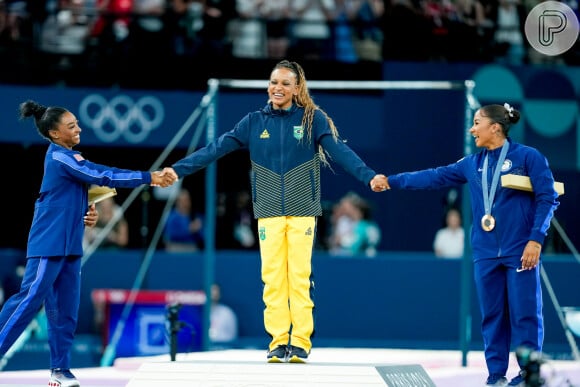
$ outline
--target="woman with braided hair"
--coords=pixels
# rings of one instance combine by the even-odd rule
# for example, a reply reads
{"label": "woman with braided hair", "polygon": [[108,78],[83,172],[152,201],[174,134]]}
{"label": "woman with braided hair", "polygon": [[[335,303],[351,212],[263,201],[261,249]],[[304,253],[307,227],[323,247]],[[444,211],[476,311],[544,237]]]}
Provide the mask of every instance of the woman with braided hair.
{"label": "woman with braided hair", "polygon": [[231,131],[225,133],[213,142],[189,155],[166,169],[181,177],[194,173],[232,151],[244,148],[249,151],[252,166],[251,175],[252,198],[254,215],[258,220],[258,237],[260,245],[265,330],[271,338],[267,355],[268,362],[305,362],[312,347],[311,337],[314,332],[314,306],[312,295],[314,288],[311,263],[317,217],[322,214],[321,203],[320,170],[321,164],[328,164],[327,154],[350,174],[375,192],[386,190],[386,178],[370,168],[341,140],[332,119],[314,103],[309,93],[303,68],[297,63],[284,60],[276,64],[270,75],[267,91],[269,99],[266,106],[243,117]]}

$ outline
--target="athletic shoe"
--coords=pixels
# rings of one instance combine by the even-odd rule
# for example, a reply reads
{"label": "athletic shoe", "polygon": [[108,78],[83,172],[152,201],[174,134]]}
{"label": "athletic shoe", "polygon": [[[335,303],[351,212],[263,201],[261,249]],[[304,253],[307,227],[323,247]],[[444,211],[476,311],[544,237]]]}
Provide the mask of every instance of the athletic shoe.
{"label": "athletic shoe", "polygon": [[508,386],[512,386],[523,387],[526,385],[523,371],[520,371],[518,375],[509,381]]}
{"label": "athletic shoe", "polygon": [[279,345],[274,349],[269,351],[267,355],[267,359],[268,363],[279,363],[286,362],[287,352],[288,354],[288,349],[286,345]]}
{"label": "athletic shoe", "polygon": [[53,369],[51,372],[51,376],[47,386],[51,387],[80,387],[79,383],[75,377],[69,369]]}
{"label": "athletic shoe", "polygon": [[288,357],[288,361],[291,363],[305,363],[308,357],[308,352],[302,348],[296,346],[290,345],[287,357]]}
{"label": "athletic shoe", "polygon": [[507,385],[507,379],[505,376],[496,374],[492,374],[488,376],[485,386],[490,386],[503,387]]}

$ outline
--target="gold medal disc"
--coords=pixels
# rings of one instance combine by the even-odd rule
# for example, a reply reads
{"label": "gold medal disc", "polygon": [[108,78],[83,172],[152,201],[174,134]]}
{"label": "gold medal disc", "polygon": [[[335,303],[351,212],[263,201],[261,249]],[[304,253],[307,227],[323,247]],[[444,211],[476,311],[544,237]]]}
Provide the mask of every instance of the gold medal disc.
{"label": "gold medal disc", "polygon": [[481,226],[483,230],[488,232],[494,229],[495,225],[495,219],[492,215],[488,214],[487,214],[482,217],[481,222]]}

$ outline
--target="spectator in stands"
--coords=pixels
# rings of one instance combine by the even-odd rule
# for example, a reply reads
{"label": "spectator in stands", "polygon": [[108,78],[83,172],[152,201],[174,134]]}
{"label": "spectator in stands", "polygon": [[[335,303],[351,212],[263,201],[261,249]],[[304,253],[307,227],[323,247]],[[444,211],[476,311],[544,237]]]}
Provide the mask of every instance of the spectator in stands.
{"label": "spectator in stands", "polygon": [[231,195],[220,194],[221,202],[217,222],[218,232],[216,244],[222,249],[232,249],[253,250],[258,249],[257,230],[257,223],[252,212],[252,204],[250,191],[242,190]]}
{"label": "spectator in stands", "polygon": [[265,44],[266,38],[265,24],[261,19],[261,8],[265,0],[236,0],[236,6],[237,18],[231,20],[229,27],[229,35],[232,42],[232,55],[238,58],[243,58],[260,59],[266,57],[266,48]]}
{"label": "spectator in stands", "polygon": [[85,236],[84,243],[85,247],[93,243],[95,239],[109,223],[115,218],[117,219],[111,229],[104,238],[99,245],[100,248],[123,248],[127,246],[129,241],[129,226],[127,221],[123,215],[121,207],[116,203],[113,197],[110,197],[96,204],[96,208],[99,214],[99,219],[94,227],[85,229]]}
{"label": "spectator in stands", "polygon": [[333,226],[332,229],[329,244],[329,252],[334,255],[344,256],[361,255],[371,257],[376,255],[376,250],[381,238],[381,231],[376,223],[372,220],[370,204],[363,198],[354,192],[349,192],[335,205],[331,220]]}
{"label": "spectator in stands", "polygon": [[455,8],[453,3],[448,0],[425,0],[422,4],[422,9],[424,14],[428,21],[430,28],[430,39],[428,44],[430,49],[430,56],[431,60],[446,61],[452,52],[451,26],[455,16]]}
{"label": "spectator in stands", "polygon": [[[544,332],[540,270],[542,246],[555,211],[559,204],[554,186],[554,179],[547,160],[538,150],[515,142],[508,135],[511,126],[520,120],[520,112],[507,103],[482,106],[476,111],[470,133],[475,139],[475,145],[484,149],[480,152],[469,155],[452,164],[425,170],[395,174],[388,177],[388,189],[436,189],[468,184],[473,218],[479,222],[472,226],[471,239],[475,284],[479,299],[482,317],[481,325],[488,376],[486,384],[494,386],[520,386],[525,384],[525,359],[518,359],[521,372],[508,383],[506,375],[510,361],[510,346],[517,348],[522,346],[538,352],[542,351]],[[529,176],[533,192],[501,186],[500,175],[506,174],[524,175]]]}
{"label": "spectator in stands", "polygon": [[218,347],[231,346],[238,337],[238,323],[236,314],[232,308],[221,301],[221,287],[217,284],[213,284],[211,288],[211,299],[212,301],[210,313],[210,320],[209,337],[213,347]]}
{"label": "spectator in stands", "polygon": [[[228,39],[229,37],[227,32],[228,26],[232,20],[236,18],[236,7],[235,0],[199,0],[203,5],[204,12],[202,18],[203,24],[199,32],[199,36],[201,45],[199,55],[206,60],[213,58],[223,58],[231,56],[231,43]],[[215,66],[214,62],[211,66]]]}
{"label": "spectator in stands", "polygon": [[316,218],[322,214],[320,199],[320,163],[329,163],[325,155],[344,168],[347,172],[374,191],[379,191],[386,186],[386,179],[367,166],[354,151],[342,141],[332,120],[311,98],[303,69],[298,63],[284,60],[275,65],[270,74],[267,105],[259,110],[248,114],[238,122],[232,130],[223,134],[213,142],[183,158],[163,171],[183,177],[196,172],[218,159],[238,149],[249,149],[252,167],[251,178],[254,216],[258,219],[258,226],[262,271],[265,329],[272,338],[267,356],[269,362],[289,361],[294,362],[306,362],[312,346],[311,337],[314,330],[314,305],[311,293],[313,289],[311,261],[316,229]]}
{"label": "spectator in stands", "polygon": [[171,0],[169,6],[164,15],[165,27],[168,37],[170,45],[173,49],[173,54],[176,58],[183,57],[191,57],[196,55],[201,43],[200,44],[199,32],[203,26],[202,15],[203,17],[203,4],[196,0]]}
{"label": "spectator in stands", "polygon": [[174,206],[169,215],[164,230],[164,241],[166,250],[173,252],[194,252],[204,249],[204,242],[203,229],[204,223],[202,215],[193,211],[191,195],[187,189],[181,188],[175,201]]}
{"label": "spectator in stands", "polygon": [[495,56],[497,61],[512,65],[521,65],[527,62],[527,42],[524,31],[526,16],[526,11],[524,6],[520,0],[498,0],[497,4],[492,9],[490,17],[494,24],[494,31],[493,40],[495,47]]}
{"label": "spectator in stands", "polygon": [[453,53],[452,51],[450,60],[467,60],[472,61],[485,59],[488,54],[491,44],[490,45],[492,27],[493,23],[487,17],[484,5],[478,0],[455,0],[455,11],[456,19],[452,27]]}
{"label": "spectator in stands", "polygon": [[464,238],[465,236],[461,221],[461,215],[458,209],[454,208],[450,208],[446,213],[445,220],[445,226],[437,231],[434,238],[433,247],[435,255],[440,258],[462,258],[464,253]]}
{"label": "spectator in stands", "polygon": [[145,59],[151,72],[151,65],[158,65],[163,64],[166,58],[172,55],[172,48],[171,41],[164,23],[164,18],[166,10],[165,0],[133,0],[133,16],[129,25],[129,39],[130,58],[134,60],[136,65],[140,65]]}
{"label": "spectator in stands", "polygon": [[6,19],[5,21],[9,39],[12,41],[17,41],[21,39],[22,33],[22,27],[24,23],[28,20],[29,16],[27,8],[27,1],[17,0],[4,0],[4,4],[6,12]]}
{"label": "spectator in stands", "polygon": [[[391,5],[387,9],[384,16],[383,29],[384,34],[383,47],[383,55],[385,59],[395,60],[426,61],[429,59],[429,42],[431,38],[431,27],[424,16],[421,8],[417,2],[413,0],[391,0]],[[413,33],[401,33],[401,31],[413,31]]]}
{"label": "spectator in stands", "polygon": [[6,301],[0,313],[0,357],[4,356],[20,336],[44,304],[48,321],[51,375],[49,385],[62,385],[78,387],[79,383],[70,371],[71,351],[77,324],[81,287],[81,258],[83,254],[82,240],[85,226],[94,227],[98,216],[94,205],[89,205],[87,187],[91,184],[130,188],[146,184],[151,185],[170,186],[175,180],[173,175],[155,172],[124,170],[94,163],[87,160],[73,148],[80,143],[81,130],[74,114],[64,108],[56,106],[47,107],[30,100],[20,104],[20,118],[33,117],[38,133],[49,142],[44,163],[44,173],[28,239],[25,271],[19,292]]}
{"label": "spectator in stands", "polygon": [[96,6],[97,14],[92,18],[90,26],[88,51],[87,57],[92,59],[86,64],[89,68],[94,70],[102,76],[107,76],[121,72],[128,66],[130,24],[133,8],[134,0],[96,0]]}
{"label": "spectator in stands", "polygon": [[266,26],[266,37],[267,54],[268,58],[278,60],[282,59],[286,56],[290,43],[289,35],[291,22],[290,21],[291,13],[290,0],[266,0],[261,7],[261,14]]}
{"label": "spectator in stands", "polygon": [[352,1],[346,0],[335,0],[336,6],[332,18],[332,28],[334,51],[333,58],[339,62],[350,63],[354,63],[358,61],[358,57],[354,45],[354,26],[353,20],[355,16],[355,10],[352,4]]}
{"label": "spectator in stands", "polygon": [[291,52],[288,54],[307,60],[325,60],[334,59],[332,33],[330,26],[333,20],[335,5],[335,0],[295,0],[291,2],[293,22],[291,37]]}
{"label": "spectator in stands", "polygon": [[358,58],[364,61],[370,61],[381,62],[383,58],[382,50],[384,35],[381,24],[385,11],[385,5],[383,0],[351,0],[353,3],[353,10],[354,16],[352,20],[355,33],[354,42]]}

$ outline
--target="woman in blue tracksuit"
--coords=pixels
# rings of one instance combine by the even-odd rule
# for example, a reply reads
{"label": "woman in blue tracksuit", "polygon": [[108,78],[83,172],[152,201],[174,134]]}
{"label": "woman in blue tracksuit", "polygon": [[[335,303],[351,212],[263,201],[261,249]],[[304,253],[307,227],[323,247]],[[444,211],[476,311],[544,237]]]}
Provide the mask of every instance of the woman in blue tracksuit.
{"label": "woman in blue tracksuit", "polygon": [[315,105],[309,93],[303,69],[298,63],[284,60],[276,65],[271,73],[268,88],[269,103],[261,110],[249,113],[238,122],[234,128],[203,148],[189,155],[172,166],[174,173],[181,177],[194,173],[232,151],[244,148],[249,150],[252,168],[251,181],[254,216],[258,219],[258,237],[260,245],[262,279],[263,283],[264,319],[265,330],[271,337],[267,358],[268,362],[305,362],[312,347],[311,339],[314,329],[312,292],[314,288],[311,269],[311,261],[316,225],[316,217],[321,215],[320,164],[326,162],[326,153],[349,173],[374,191],[382,191],[386,186],[386,177],[375,173],[339,138],[335,125],[322,109]]}
{"label": "woman in blue tracksuit", "polygon": [[[0,313],[0,356],[4,356],[44,304],[47,317],[51,375],[50,386],[61,387],[80,386],[70,371],[70,350],[73,342],[79,310],[82,244],[85,225],[95,225],[94,205],[88,206],[88,187],[93,184],[112,187],[134,187],[144,184],[167,186],[174,182],[174,177],[158,172],[145,172],[120,169],[92,163],[72,148],[79,144],[81,130],[75,115],[61,107],[45,107],[33,101],[26,101],[20,105],[21,118],[33,117],[39,134],[50,142],[44,161],[44,174],[28,239],[26,268],[19,292],[6,301]],[[90,219],[84,219],[88,208],[92,208]]]}
{"label": "woman in blue tracksuit", "polygon": [[[482,330],[488,374],[487,385],[503,386],[507,383],[506,374],[508,367],[511,341],[516,348],[521,346],[541,352],[543,340],[543,320],[541,286],[539,271],[541,249],[554,212],[559,204],[554,186],[554,179],[546,159],[538,150],[512,141],[508,135],[510,126],[520,120],[520,112],[507,104],[499,105],[482,106],[475,114],[470,133],[474,136],[476,147],[486,148],[478,153],[467,156],[453,164],[431,169],[388,176],[388,189],[435,189],[468,183],[474,223],[471,233],[471,239],[475,280],[482,316]],[[533,192],[501,187],[500,176],[505,174],[528,176],[533,187]],[[520,372],[507,384],[511,386],[524,386],[524,374]]]}

